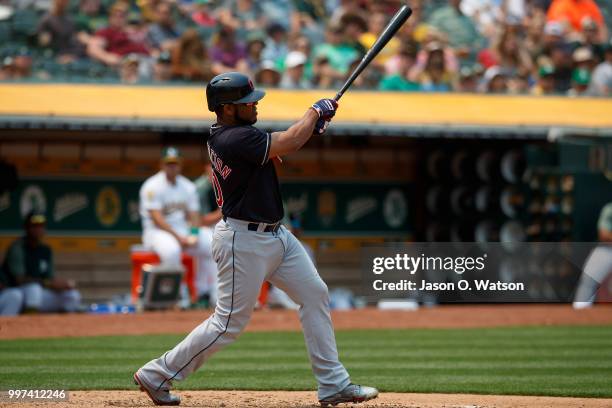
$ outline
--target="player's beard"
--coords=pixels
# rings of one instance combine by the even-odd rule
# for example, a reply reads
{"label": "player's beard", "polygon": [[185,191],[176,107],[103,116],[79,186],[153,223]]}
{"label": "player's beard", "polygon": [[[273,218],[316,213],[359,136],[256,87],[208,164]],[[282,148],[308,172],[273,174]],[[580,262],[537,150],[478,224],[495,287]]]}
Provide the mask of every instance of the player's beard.
{"label": "player's beard", "polygon": [[235,112],[234,116],[235,122],[239,125],[252,125],[256,123],[257,119],[256,117],[253,119],[245,119],[240,116],[238,109],[236,109]]}

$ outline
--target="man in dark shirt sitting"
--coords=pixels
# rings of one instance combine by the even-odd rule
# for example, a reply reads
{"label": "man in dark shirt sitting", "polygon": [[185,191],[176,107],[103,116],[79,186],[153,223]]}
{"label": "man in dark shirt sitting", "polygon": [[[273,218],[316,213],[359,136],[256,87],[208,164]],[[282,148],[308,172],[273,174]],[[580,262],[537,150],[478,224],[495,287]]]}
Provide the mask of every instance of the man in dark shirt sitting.
{"label": "man in dark shirt sitting", "polygon": [[51,248],[42,242],[45,233],[46,219],[44,214],[33,210],[27,216],[25,220],[25,236],[14,241],[8,249],[4,262],[3,268],[5,272],[22,291],[24,298],[24,311],[55,312],[72,312],[77,311],[80,303],[80,294],[75,288],[75,282],[54,277],[52,253]]}

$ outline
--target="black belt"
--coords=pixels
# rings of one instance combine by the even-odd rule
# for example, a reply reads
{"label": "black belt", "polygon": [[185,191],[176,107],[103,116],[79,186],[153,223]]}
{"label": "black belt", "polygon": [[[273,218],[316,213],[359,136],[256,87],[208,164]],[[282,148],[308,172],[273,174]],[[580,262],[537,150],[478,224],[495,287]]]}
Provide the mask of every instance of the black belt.
{"label": "black belt", "polygon": [[[281,226],[281,222],[280,221],[274,224],[266,224],[265,229],[264,227],[263,232],[277,232]],[[259,229],[260,223],[259,223],[251,222],[253,223],[248,223],[247,227],[249,231],[258,231]],[[223,218],[224,221],[227,221],[227,216],[224,215]]]}
{"label": "black belt", "polygon": [[[280,221],[279,223],[273,224],[267,224],[263,230],[263,232],[277,232],[280,227]],[[247,227],[249,231],[258,231],[260,224],[258,223],[249,223]]]}

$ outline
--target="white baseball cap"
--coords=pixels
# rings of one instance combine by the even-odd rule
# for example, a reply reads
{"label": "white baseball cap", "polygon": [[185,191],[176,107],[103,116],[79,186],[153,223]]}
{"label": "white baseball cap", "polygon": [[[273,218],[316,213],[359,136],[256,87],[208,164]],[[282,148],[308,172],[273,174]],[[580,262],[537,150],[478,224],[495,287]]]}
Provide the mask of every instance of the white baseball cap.
{"label": "white baseball cap", "polygon": [[563,36],[565,31],[565,27],[564,27],[563,23],[556,21],[550,21],[545,24],[544,31],[545,34],[553,36]]}
{"label": "white baseball cap", "polygon": [[304,65],[307,59],[306,55],[303,53],[299,51],[293,51],[289,52],[285,59],[285,67],[288,68],[293,68],[302,65]]}

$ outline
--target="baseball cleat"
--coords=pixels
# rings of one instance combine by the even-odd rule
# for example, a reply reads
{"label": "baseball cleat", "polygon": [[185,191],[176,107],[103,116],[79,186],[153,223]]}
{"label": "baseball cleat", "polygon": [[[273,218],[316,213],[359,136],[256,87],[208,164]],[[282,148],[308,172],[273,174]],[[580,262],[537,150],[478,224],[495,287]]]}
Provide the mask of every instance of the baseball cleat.
{"label": "baseball cleat", "polygon": [[168,389],[162,390],[157,390],[153,387],[151,387],[147,384],[138,376],[138,371],[133,376],[135,384],[140,386],[140,390],[146,393],[155,405],[166,406],[175,406],[180,404],[180,397],[176,395],[171,394]]}
{"label": "baseball cleat", "polygon": [[327,407],[331,405],[334,406],[340,403],[359,403],[373,399],[378,396],[378,389],[371,387],[353,384],[349,384],[348,386],[338,393],[323,399],[319,401],[321,407]]}

